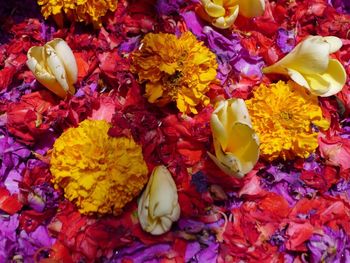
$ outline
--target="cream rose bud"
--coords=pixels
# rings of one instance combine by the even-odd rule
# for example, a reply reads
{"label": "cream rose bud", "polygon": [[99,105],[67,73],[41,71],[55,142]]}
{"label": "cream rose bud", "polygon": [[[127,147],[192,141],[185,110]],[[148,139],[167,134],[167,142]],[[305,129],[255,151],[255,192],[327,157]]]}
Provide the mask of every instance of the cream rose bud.
{"label": "cream rose bud", "polygon": [[154,235],[160,235],[170,230],[172,223],[178,220],[180,215],[180,207],[178,201],[178,197],[176,185],[169,171],[164,165],[155,167],[146,187],[139,200],[138,207],[138,216],[142,229],[147,232]]}
{"label": "cream rose bud", "polygon": [[208,153],[211,158],[222,171],[229,175],[241,178],[250,171],[252,170],[259,157],[259,140],[257,135],[253,129],[247,108],[243,99],[230,99],[228,100],[221,101],[217,104],[213,114],[212,112],[210,123],[213,136],[215,155]]}
{"label": "cream rose bud", "polygon": [[341,91],[346,81],[346,72],[343,66],[338,60],[330,58],[329,54],[336,52],[341,48],[342,44],[341,40],[339,38],[331,36],[326,37],[316,36],[309,36],[298,44],[293,50],[279,61],[270,66],[263,68],[263,73],[275,73],[287,75],[296,83],[306,88],[315,95],[323,97],[331,96]]}
{"label": "cream rose bud", "polygon": [[56,38],[42,46],[34,46],[29,49],[27,55],[27,65],[37,79],[40,83],[60,97],[65,98],[68,93],[73,94],[75,93],[75,89],[73,85],[77,80],[78,70],[76,61],[72,51],[66,42],[62,39]]}

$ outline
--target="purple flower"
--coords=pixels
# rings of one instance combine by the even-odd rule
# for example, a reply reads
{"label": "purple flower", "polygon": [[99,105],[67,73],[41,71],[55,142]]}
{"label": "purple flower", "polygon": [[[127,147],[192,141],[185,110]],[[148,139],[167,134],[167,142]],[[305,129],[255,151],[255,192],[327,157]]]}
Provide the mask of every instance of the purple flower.
{"label": "purple flower", "polygon": [[289,204],[289,205],[294,206],[298,200],[304,197],[311,197],[315,195],[316,191],[311,188],[306,186],[299,177],[300,177],[300,172],[297,171],[288,164],[281,164],[277,165],[270,165],[270,167],[264,171],[259,174],[262,178],[262,183],[269,191],[274,192],[284,197]]}
{"label": "purple flower", "polygon": [[11,216],[2,214],[0,214],[0,262],[6,262],[10,259],[17,249],[18,244],[17,243],[16,230],[19,224],[18,216],[19,215],[15,214]]}
{"label": "purple flower", "polygon": [[350,1],[346,0],[328,0],[328,3],[334,7],[338,12],[345,13],[349,13],[350,15]]}
{"label": "purple flower", "polygon": [[281,50],[283,53],[287,53],[291,51],[294,47],[296,43],[294,31],[288,31],[282,28],[280,28],[277,33],[277,37],[276,42],[278,46]]}
{"label": "purple flower", "polygon": [[338,231],[333,230],[328,227],[326,227],[323,234],[314,234],[310,239],[307,244],[307,246],[310,251],[310,262],[332,262],[336,263],[349,262],[350,260],[350,239],[342,229]]}
{"label": "purple flower", "polygon": [[348,197],[350,197],[350,181],[348,181],[342,178],[334,185],[329,189],[329,192],[330,194],[335,196],[340,194],[346,192]]}
{"label": "purple flower", "polygon": [[37,251],[41,251],[39,250],[44,249],[50,248],[53,244],[55,240],[55,239],[49,236],[48,232],[47,227],[43,226],[39,226],[32,232],[28,234],[27,232],[23,230],[19,233],[18,242],[19,249],[16,256],[19,258],[22,258],[24,262],[34,262],[34,258],[33,257]]}
{"label": "purple flower", "polygon": [[203,32],[203,28],[205,25],[205,23],[197,16],[195,12],[191,11],[187,12],[185,12],[181,14],[181,15],[185,22],[188,28],[193,34],[197,36],[198,39],[202,40],[206,37],[205,36]]}
{"label": "purple flower", "polygon": [[134,242],[134,243],[128,246],[123,248],[117,252],[115,256],[107,262],[114,263],[119,263],[123,262],[123,260],[127,259],[131,259],[135,263],[147,262],[148,263],[154,262],[158,262],[158,259],[170,253],[171,249],[171,245],[166,243],[162,244],[150,245],[147,246],[143,244],[138,242]]}
{"label": "purple flower", "polygon": [[166,15],[167,16],[171,15],[175,15],[179,12],[180,6],[184,4],[184,3],[188,4],[190,3],[187,3],[192,1],[176,0],[158,0],[156,6],[157,11],[160,16]]}
{"label": "purple flower", "polygon": [[50,209],[59,207],[58,206],[59,196],[58,192],[56,192],[52,186],[47,183],[43,183],[43,184],[33,187],[33,192],[29,194],[28,199],[29,206],[35,210],[39,212],[41,212],[45,209]]}
{"label": "purple flower", "polygon": [[185,257],[185,262],[189,262],[194,263],[194,262],[198,263],[205,262],[216,262],[217,260],[219,244],[214,242],[212,242],[208,245],[204,246],[202,245],[198,242],[192,242],[187,244],[186,252]]}
{"label": "purple flower", "polygon": [[23,145],[16,142],[13,138],[9,136],[4,132],[0,131],[0,158],[2,161],[0,167],[0,181],[3,182],[8,189],[12,193],[18,193],[18,182],[21,178],[21,173],[25,166],[25,160],[30,156],[30,150]]}
{"label": "purple flower", "polygon": [[[206,25],[203,30],[208,46],[217,56],[219,68],[218,78],[224,83],[228,77],[228,73],[233,74],[233,77],[237,78],[242,75],[251,78],[256,79],[260,79],[262,75],[262,71],[261,70],[264,64],[262,58],[255,56],[250,55],[248,50],[247,50],[240,44],[240,40],[238,35],[234,34],[226,37],[222,35],[210,27]],[[231,68],[229,72],[226,71]]]}
{"label": "purple flower", "polygon": [[128,40],[123,42],[119,47],[119,51],[123,53],[129,53],[133,51],[138,47],[139,47],[141,39],[141,36],[134,36],[136,37],[132,37],[128,38]]}
{"label": "purple flower", "polygon": [[341,137],[346,139],[350,139],[350,118],[346,118],[348,119],[345,119],[341,122],[342,130],[340,135]]}

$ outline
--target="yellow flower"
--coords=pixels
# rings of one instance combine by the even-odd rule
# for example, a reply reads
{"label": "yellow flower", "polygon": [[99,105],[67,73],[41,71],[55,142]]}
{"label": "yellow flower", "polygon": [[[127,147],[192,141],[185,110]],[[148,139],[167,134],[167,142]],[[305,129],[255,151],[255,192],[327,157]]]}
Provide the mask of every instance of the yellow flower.
{"label": "yellow flower", "polygon": [[183,113],[197,113],[196,106],[200,104],[205,105],[209,105],[209,98],[204,94],[210,89],[209,84],[216,79],[217,64],[215,54],[202,44],[204,42],[199,42],[193,34],[188,31],[178,38],[174,35],[162,33],[156,34],[150,33],[145,36],[139,50],[134,53],[132,57],[132,65],[131,70],[139,75],[139,81],[146,81],[146,93],[145,95],[150,103],[157,103],[160,107],[172,101],[176,101],[177,107]]}
{"label": "yellow flower", "polygon": [[263,73],[277,73],[287,75],[289,75],[291,79],[300,85],[308,89],[312,93],[318,96],[325,97],[331,96],[341,91],[345,83],[347,78],[345,69],[338,60],[330,58],[330,54],[339,50],[342,46],[342,42],[339,38],[331,36],[326,37],[316,36],[310,36],[301,42],[288,54],[283,58],[274,64],[263,69]]}
{"label": "yellow flower", "polygon": [[72,20],[80,22],[92,23],[97,26],[101,26],[101,18],[106,15],[107,11],[115,11],[117,6],[117,0],[38,0],[38,3],[41,7],[41,11],[46,20],[51,14],[55,17],[65,15]]}
{"label": "yellow flower", "polygon": [[201,0],[202,5],[197,9],[197,13],[205,20],[209,22],[214,26],[218,28],[225,29],[231,27],[239,14],[244,16],[250,18],[262,15],[265,10],[265,0]]}
{"label": "yellow flower", "polygon": [[323,118],[321,109],[318,105],[318,101],[317,97],[311,94],[305,89],[291,81],[287,83],[280,81],[278,83],[267,86],[261,84],[254,92],[254,97],[246,102],[255,131],[257,132],[261,143],[260,148],[261,156],[270,161],[280,157],[284,159],[291,159],[297,156],[305,158],[317,148],[317,132],[314,128],[326,130],[329,126],[329,122]]}
{"label": "yellow flower", "polygon": [[61,187],[64,191],[65,197],[76,205],[81,213],[86,214],[100,213],[101,214],[112,213],[116,215],[122,212],[122,208],[135,197],[138,195],[148,180],[148,170],[143,158],[141,147],[135,143],[133,139],[124,137],[116,138],[109,137],[107,133],[110,126],[105,120],[85,120],[76,128],[71,128],[67,130],[55,141],[51,158],[50,169],[53,176],[53,182],[56,188]]}

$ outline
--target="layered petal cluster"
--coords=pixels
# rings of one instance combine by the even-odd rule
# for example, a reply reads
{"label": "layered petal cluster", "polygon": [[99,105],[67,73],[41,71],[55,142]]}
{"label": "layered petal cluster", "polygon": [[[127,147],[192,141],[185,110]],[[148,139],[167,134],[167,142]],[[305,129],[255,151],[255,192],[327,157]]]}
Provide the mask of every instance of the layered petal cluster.
{"label": "layered petal cluster", "polygon": [[329,126],[329,122],[323,118],[321,109],[318,104],[318,100],[316,96],[311,95],[306,89],[291,81],[287,83],[280,81],[278,83],[267,86],[262,84],[253,92],[254,97],[246,102],[254,128],[258,134],[261,144],[260,148],[261,152],[261,156],[270,161],[280,157],[284,159],[291,159],[297,156],[305,158],[317,148],[318,144],[317,139],[318,129],[326,130]]}
{"label": "layered petal cluster", "polygon": [[41,46],[34,46],[29,49],[27,55],[27,65],[37,79],[40,83],[60,97],[65,98],[68,93],[73,94],[75,93],[75,89],[73,85],[77,80],[78,74],[77,64],[73,52],[63,39],[57,38]]}
{"label": "layered petal cluster", "polygon": [[165,166],[161,165],[156,167],[153,171],[149,181],[145,190],[140,198],[138,206],[138,215],[141,226],[145,231],[155,235],[160,235],[170,230],[172,223],[178,220],[180,216],[180,207],[178,201],[178,197],[176,185],[169,171]]}
{"label": "layered petal cluster", "polygon": [[213,137],[215,152],[215,156],[209,153],[211,158],[218,166],[221,170],[230,175],[240,178],[253,169],[259,157],[259,140],[252,127],[252,125],[247,108],[243,99],[232,99],[224,101],[220,101],[212,115],[210,121]]}
{"label": "layered petal cluster", "polygon": [[225,29],[231,27],[239,14],[244,16],[250,18],[262,15],[265,9],[265,0],[201,0],[202,5],[197,10],[198,14],[204,19],[209,22],[214,26],[218,28]]}
{"label": "layered petal cluster", "polygon": [[64,190],[64,194],[67,199],[75,203],[81,213],[86,214],[98,213],[103,214],[109,213],[118,214],[122,212],[122,208],[136,196],[139,194],[148,179],[148,170],[143,158],[141,146],[137,145],[133,139],[125,137],[113,138],[107,135],[110,126],[106,121],[100,120],[85,120],[76,128],[70,128],[63,133],[55,142],[52,153],[50,165],[50,170],[53,176],[53,182],[56,188],[60,187]]}
{"label": "layered petal cluster", "polygon": [[37,2],[41,7],[41,11],[46,20],[51,14],[55,19],[61,20],[64,13],[69,19],[74,20],[79,22],[92,23],[95,25],[100,26],[101,24],[101,18],[106,15],[107,11],[115,11],[117,7],[117,0],[92,0],[94,1],[86,0],[38,0]]}
{"label": "layered petal cluster", "polygon": [[217,69],[217,64],[215,54],[205,47],[203,42],[198,41],[192,33],[188,31],[178,38],[174,35],[162,33],[156,34],[150,33],[145,36],[139,50],[133,53],[131,70],[139,75],[139,81],[146,81],[146,93],[145,95],[150,103],[156,103],[161,106],[165,105],[172,101],[175,101],[178,109],[183,113],[192,113],[197,114],[196,105],[209,105],[209,98],[204,94],[210,90],[209,85],[216,79]]}
{"label": "layered petal cluster", "polygon": [[341,91],[346,81],[346,72],[342,64],[336,59],[330,58],[330,54],[334,53],[340,49],[342,45],[342,42],[339,38],[331,36],[326,37],[316,36],[310,36],[301,42],[286,56],[274,64],[263,69],[263,73],[275,73],[287,75],[298,84],[306,88],[315,95],[325,97],[331,96]]}

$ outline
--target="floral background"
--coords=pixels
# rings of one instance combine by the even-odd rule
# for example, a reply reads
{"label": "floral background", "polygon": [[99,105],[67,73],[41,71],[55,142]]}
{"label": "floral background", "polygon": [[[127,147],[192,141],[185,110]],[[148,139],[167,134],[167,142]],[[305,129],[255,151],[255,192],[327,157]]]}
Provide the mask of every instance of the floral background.
{"label": "floral background", "polygon": [[[74,5],[72,0],[13,0],[0,3],[0,242],[0,262],[350,262],[350,191],[350,88],[349,77],[340,92],[333,96],[315,98],[316,103],[321,108],[323,117],[329,124],[327,129],[313,128],[317,132],[315,149],[305,156],[296,154],[288,158],[264,158],[263,154],[253,169],[241,179],[227,175],[219,169],[208,155],[214,151],[210,119],[217,101],[233,98],[241,98],[254,104],[254,92],[262,87],[261,83],[268,85],[282,80],[287,84],[288,76],[261,73],[263,68],[281,59],[308,35],[335,36],[341,39],[342,47],[332,55],[342,64],[348,76],[350,72],[350,3],[346,0],[266,0],[263,16],[249,18],[239,15],[230,29],[219,29],[198,15],[200,1],[168,0],[120,0],[113,6],[112,1],[87,1],[87,8],[94,15],[89,15]],[[142,149],[143,158],[150,172],[158,165],[166,165],[176,184],[181,217],[166,234],[154,236],[143,231],[139,223],[137,211],[137,196],[117,215],[83,214],[64,194],[64,189],[56,185],[50,169],[50,158],[55,141],[69,128],[76,127],[86,119],[99,120],[104,119],[110,123],[109,136],[117,138],[122,135],[131,136]],[[200,92],[200,100],[193,106],[173,100],[172,90],[162,97],[163,101],[152,102],[156,88],[148,86],[155,74],[147,72],[149,64],[143,61],[142,46],[147,44],[148,33],[173,35],[174,50],[179,47],[190,52],[201,52],[211,59],[203,68],[216,68],[216,74],[205,74],[208,80]],[[72,50],[78,66],[76,93],[61,99],[40,84],[26,65],[28,50],[33,46],[41,46],[55,38],[63,38]],[[180,64],[178,81],[185,83],[193,81],[198,67]],[[271,98],[263,97],[265,101],[276,100],[277,111],[296,102],[293,97],[277,95]],[[170,42],[164,41],[162,46],[154,45],[155,56],[165,60],[172,56]],[[192,32],[186,41],[179,42],[187,32]],[[184,101],[192,100],[192,95],[185,95]],[[94,184],[102,183],[95,179]]]}

